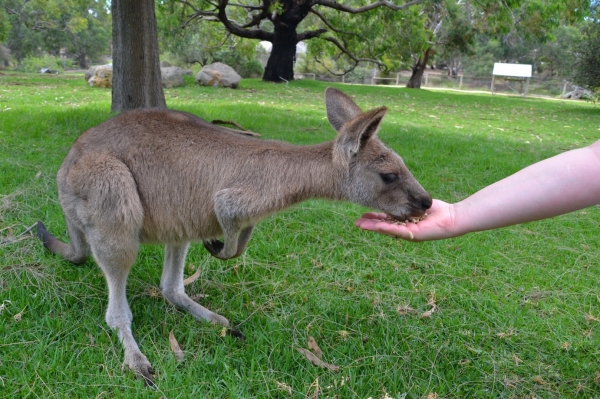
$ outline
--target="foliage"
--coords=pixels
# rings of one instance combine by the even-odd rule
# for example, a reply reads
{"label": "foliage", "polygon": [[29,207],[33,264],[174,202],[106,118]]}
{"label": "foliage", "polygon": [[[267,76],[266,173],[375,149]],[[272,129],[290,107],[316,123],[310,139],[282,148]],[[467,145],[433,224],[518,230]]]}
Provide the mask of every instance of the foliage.
{"label": "foliage", "polygon": [[[50,69],[58,72],[62,72],[65,67],[65,60],[61,59],[62,58],[47,55],[43,55],[40,57],[29,56],[23,59],[16,69],[21,72],[38,73],[44,68]],[[70,67],[73,65],[67,65]]]}
{"label": "foliage", "polygon": [[107,3],[103,1],[91,0],[0,0],[0,7],[8,17],[10,28],[7,41],[8,46],[19,63],[24,58],[31,55],[36,56],[46,53],[57,56],[64,50],[78,61],[80,67],[85,67],[89,59],[95,60],[109,51],[110,33],[110,16]]}
{"label": "foliage", "polygon": [[578,47],[578,56],[574,70],[574,81],[578,84],[596,93],[596,98],[600,97],[600,22],[590,22],[585,28],[583,37],[581,43]]}
{"label": "foliage", "polygon": [[168,3],[158,3],[156,8],[159,39],[159,43],[164,58],[177,65],[188,66],[195,64],[205,65],[215,62],[222,62],[231,66],[243,77],[256,77],[262,74],[263,70],[262,65],[256,60],[257,54],[257,42],[240,38],[229,34],[221,24],[209,23],[189,24],[182,27],[181,14],[185,9],[181,4],[174,2]]}
{"label": "foliage", "polygon": [[8,14],[4,8],[0,6],[0,43],[4,43],[8,39],[8,35],[10,31],[10,26]]}
{"label": "foliage", "polygon": [[[441,21],[442,27],[435,36],[434,45],[437,51],[435,58],[438,64],[445,61],[449,67],[463,68],[466,74],[473,76],[489,76],[495,62],[525,63],[534,65],[534,71],[545,77],[569,77],[572,71],[575,47],[578,42],[578,28],[571,25],[580,23],[590,9],[588,0],[577,0],[565,2],[549,2],[534,0],[516,0],[503,2],[485,1],[450,2],[444,7]],[[430,13],[430,19],[435,18],[435,14]]]}
{"label": "foliage", "polygon": [[[397,11],[407,9],[426,0],[419,0],[399,5],[381,1],[369,4],[354,1],[343,3],[326,0],[317,0],[310,2],[295,0],[281,0],[274,2],[267,0],[255,0],[244,3],[214,2],[203,0],[179,2],[185,5],[181,15],[187,24],[194,21],[207,22],[219,21],[231,34],[244,38],[271,42],[273,46],[263,79],[270,81],[288,80],[293,78],[293,62],[295,45],[301,41],[310,41],[317,38],[330,44],[339,51],[349,68],[353,68],[362,62],[370,62],[385,67],[377,47],[385,41],[386,33],[382,37],[381,23],[385,18],[380,10]],[[366,19],[351,16],[353,14],[368,14],[372,16]],[[369,42],[370,46],[365,43],[371,37],[378,37],[378,43]],[[322,43],[317,45],[313,50],[320,51],[326,46]],[[361,54],[356,53],[357,49],[361,50]],[[399,30],[393,30],[395,36]],[[354,28],[360,24],[360,28]]]}
{"label": "foliage", "polygon": [[488,40],[485,36],[480,36],[478,41],[476,42],[474,54],[468,58],[463,60],[464,69],[464,74],[468,76],[474,76],[478,77],[485,76],[490,76],[494,63],[499,60],[503,60],[503,51],[500,42],[496,40]]}
{"label": "foliage", "polygon": [[[442,241],[413,244],[358,230],[352,223],[365,209],[341,202],[310,201],[258,223],[248,249],[239,259],[223,262],[209,256],[201,245],[193,245],[187,260],[186,277],[201,269],[201,278],[185,288],[205,306],[232,319],[247,338],[244,343],[220,334],[222,328],[199,322],[162,299],[158,287],[164,250],[158,246],[144,246],[128,280],[128,296],[134,317],[134,336],[156,370],[157,389],[148,389],[130,373],[122,372],[123,352],[118,338],[104,323],[107,289],[102,273],[92,259],[77,267],[48,254],[30,233],[17,237],[39,219],[65,240],[66,228],[57,199],[56,172],[75,138],[84,130],[110,117],[110,92],[87,87],[80,74],[26,75],[7,72],[0,76],[0,160],[0,241],[9,240],[0,249],[0,397],[223,398],[314,397],[317,385],[319,397],[372,398],[596,398],[599,391],[600,304],[598,297],[600,250],[600,209],[593,207],[556,218]],[[386,105],[390,109],[378,134],[387,145],[400,153],[413,173],[435,197],[453,202],[538,160],[600,139],[600,113],[588,103],[384,87],[330,84],[305,80],[276,85],[245,79],[238,90],[222,90],[190,85],[166,91],[168,107],[191,112],[208,120],[232,120],[268,139],[282,139],[298,144],[315,144],[335,137],[326,120],[322,97],[326,85],[334,85],[352,96],[365,109]],[[324,360],[341,368],[337,373],[314,367],[295,348],[306,348],[309,335],[314,337],[323,351]],[[179,363],[169,348],[169,331],[173,331],[185,355]],[[424,318],[434,301],[438,310]]]}
{"label": "foliage", "polygon": [[531,45],[532,50],[534,54],[534,65],[535,71],[543,76],[554,77],[560,77],[564,79],[571,80],[576,59],[576,50],[580,41],[580,28],[577,26],[560,26],[552,32],[553,38],[554,39],[539,46]]}
{"label": "foliage", "polygon": [[[330,9],[324,9],[320,12],[337,29],[331,31],[308,42],[307,55],[327,68],[324,63],[327,58],[335,61],[335,68],[332,72],[343,73],[348,72],[358,65],[365,67],[378,67],[382,70],[395,69],[406,69],[411,63],[411,56],[422,49],[428,39],[421,29],[423,17],[418,7],[411,7],[402,11],[396,11],[385,8],[379,8],[366,12],[359,17],[349,18],[346,14]],[[324,26],[314,18],[306,20],[315,28]],[[337,41],[344,44],[343,49],[336,45]]]}

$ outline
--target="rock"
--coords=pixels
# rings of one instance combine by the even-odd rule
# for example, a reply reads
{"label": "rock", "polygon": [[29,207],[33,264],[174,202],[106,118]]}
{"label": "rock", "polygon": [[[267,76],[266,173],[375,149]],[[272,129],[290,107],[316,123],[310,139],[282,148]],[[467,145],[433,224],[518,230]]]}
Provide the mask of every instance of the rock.
{"label": "rock", "polygon": [[205,86],[237,88],[242,77],[231,67],[223,63],[217,62],[203,67],[196,76],[196,82]]}
{"label": "rock", "polygon": [[88,82],[91,77],[94,76],[96,69],[100,67],[101,66],[92,66],[85,72],[84,77],[85,81]]}
{"label": "rock", "polygon": [[86,81],[93,87],[108,88],[112,88],[112,65],[102,65],[104,66],[93,67],[89,69],[95,68],[93,75]]}
{"label": "rock", "polygon": [[183,68],[168,66],[170,67],[161,67],[161,79],[163,87],[167,88],[171,88],[179,86],[183,86],[185,83],[183,78],[184,72]]}

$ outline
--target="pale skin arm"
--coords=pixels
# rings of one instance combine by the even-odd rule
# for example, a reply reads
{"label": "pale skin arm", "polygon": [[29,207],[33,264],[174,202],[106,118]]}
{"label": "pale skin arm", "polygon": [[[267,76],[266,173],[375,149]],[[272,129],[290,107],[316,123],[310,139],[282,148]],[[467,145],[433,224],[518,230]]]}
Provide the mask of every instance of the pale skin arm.
{"label": "pale skin arm", "polygon": [[600,140],[589,146],[566,152],[531,165],[508,177],[482,189],[464,200],[451,204],[435,199],[426,219],[415,224],[410,222],[405,226],[384,222],[385,214],[367,213],[355,223],[357,227],[413,241],[423,241],[449,238],[459,236],[467,233],[492,229],[553,217],[600,203]]}

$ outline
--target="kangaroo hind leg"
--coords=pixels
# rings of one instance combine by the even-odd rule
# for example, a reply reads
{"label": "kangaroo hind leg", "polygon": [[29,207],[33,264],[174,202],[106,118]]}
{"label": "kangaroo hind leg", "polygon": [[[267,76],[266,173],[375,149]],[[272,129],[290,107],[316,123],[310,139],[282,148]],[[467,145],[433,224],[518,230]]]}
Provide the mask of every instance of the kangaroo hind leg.
{"label": "kangaroo hind leg", "polygon": [[226,326],[229,325],[229,321],[224,317],[213,312],[200,305],[191,299],[185,292],[183,282],[184,265],[189,243],[183,244],[167,244],[165,247],[165,258],[161,280],[160,287],[165,298],[175,305],[187,311],[197,319],[209,321]]}
{"label": "kangaroo hind leg", "polygon": [[126,296],[126,287],[128,274],[137,257],[139,246],[139,236],[143,221],[143,209],[135,181],[128,167],[119,160],[109,155],[101,154],[90,154],[81,158],[68,173],[67,180],[69,192],[61,194],[70,209],[64,213],[71,211],[79,216],[93,256],[105,275],[108,288],[108,305],[106,313],[106,321],[109,326],[117,331],[119,339],[123,346],[125,354],[125,364],[139,376],[143,378],[147,384],[152,385],[152,367],[145,355],[141,352],[133,336],[131,325],[133,317]]}

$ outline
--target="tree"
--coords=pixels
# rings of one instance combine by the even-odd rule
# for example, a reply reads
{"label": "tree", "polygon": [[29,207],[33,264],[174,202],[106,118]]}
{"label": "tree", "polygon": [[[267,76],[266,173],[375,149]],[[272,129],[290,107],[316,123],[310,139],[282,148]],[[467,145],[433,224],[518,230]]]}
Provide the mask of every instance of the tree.
{"label": "tree", "polygon": [[579,45],[581,35],[579,26],[559,26],[553,33],[554,39],[546,43],[537,46],[535,45],[529,47],[533,50],[533,61],[534,69],[543,76],[552,77],[559,77],[570,80],[572,76],[576,50]]}
{"label": "tree", "polygon": [[[371,62],[383,66],[385,65],[377,58],[359,57],[352,53],[345,45],[343,37],[360,36],[360,31],[349,32],[335,26],[329,20],[325,12],[331,11],[344,16],[344,20],[350,20],[350,14],[363,14],[379,8],[386,8],[396,11],[402,10],[421,3],[426,0],[413,0],[397,6],[386,0],[381,0],[365,5],[352,6],[341,4],[334,0],[256,0],[243,3],[231,3],[227,0],[218,0],[213,2],[208,0],[178,0],[192,10],[186,23],[196,20],[202,20],[221,23],[231,34],[245,38],[271,42],[272,48],[263,77],[264,81],[279,82],[293,80],[293,69],[297,43],[320,37],[331,43],[351,59],[355,66],[362,62]],[[313,17],[312,24],[307,23],[301,25],[309,16]]]}
{"label": "tree", "polygon": [[[534,40],[541,44],[552,38],[551,32],[561,24],[568,24],[582,20],[589,8],[589,0],[550,1],[538,0],[505,0],[501,2],[494,0],[465,0],[457,1],[442,0],[423,3],[423,11],[427,17],[424,28],[428,33],[429,39],[420,52],[415,54],[415,61],[412,67],[413,73],[406,87],[419,88],[424,69],[431,56],[436,53],[436,48],[450,45],[451,48],[469,51],[470,44],[475,40],[477,31],[481,33],[488,39],[493,38],[500,38],[504,42],[530,40]],[[455,34],[444,39],[442,25],[447,24],[452,25],[455,31],[457,22],[459,27],[458,32],[463,31],[468,34]]]}
{"label": "tree", "polygon": [[166,103],[162,87],[155,10],[154,0],[113,0],[111,4],[113,37],[113,79],[111,112],[119,112],[136,108],[144,108],[157,107],[166,108]]}
{"label": "tree", "polygon": [[583,36],[580,44],[577,48],[577,60],[574,66],[574,81],[578,84],[588,89],[593,92],[596,92],[595,96],[597,100],[600,100],[600,12],[600,1],[594,1],[592,4],[592,11],[590,20],[586,24],[583,30]]}
{"label": "tree", "polygon": [[89,56],[96,57],[109,51],[110,26],[107,2],[92,0],[0,0],[0,6],[10,22],[11,27],[8,40],[8,45],[18,62],[30,55],[39,55],[43,52],[57,56],[66,48],[68,54],[73,54],[81,68],[86,68]]}
{"label": "tree", "polygon": [[257,53],[262,47],[258,45],[256,41],[242,38],[229,34],[222,24],[206,23],[181,25],[181,14],[185,9],[181,3],[173,2],[158,2],[156,6],[158,29],[159,45],[162,60],[168,60],[177,64],[193,64],[197,63],[203,66],[215,62],[222,62],[231,66],[243,77],[258,77],[262,76],[264,69],[257,57]]}

